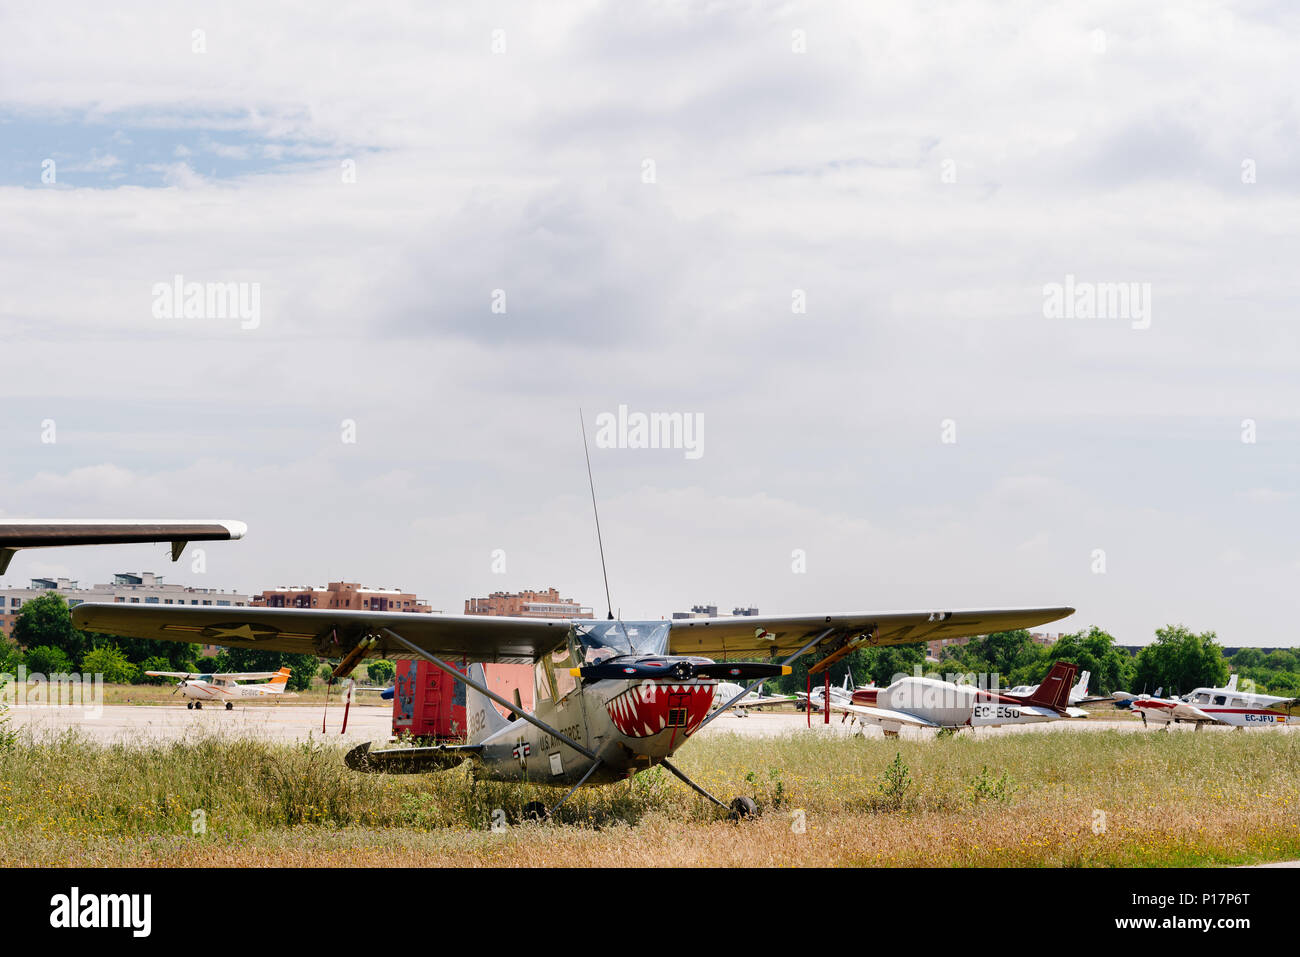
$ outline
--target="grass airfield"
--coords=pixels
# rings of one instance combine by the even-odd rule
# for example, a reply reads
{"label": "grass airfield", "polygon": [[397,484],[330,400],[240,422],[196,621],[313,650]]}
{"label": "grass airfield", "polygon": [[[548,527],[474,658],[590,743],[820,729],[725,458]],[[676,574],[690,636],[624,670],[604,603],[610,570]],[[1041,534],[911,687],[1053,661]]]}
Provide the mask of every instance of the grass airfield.
{"label": "grass airfield", "polygon": [[[856,737],[836,721],[807,728],[801,715],[769,715],[719,719],[674,758],[684,770],[725,801],[742,792],[759,801],[758,819],[736,825],[664,772],[643,772],[627,783],[578,791],[551,824],[515,823],[525,801],[557,801],[562,791],[475,781],[465,769],[420,776],[359,775],[343,767],[342,753],[357,738],[382,738],[388,731],[388,708],[353,706],[347,738],[340,738],[341,709],[330,708],[329,735],[319,735],[321,709],[257,705],[234,711],[167,709],[182,719],[159,734],[131,730],[97,737],[91,721],[69,728],[33,727],[18,708],[10,712],[10,739],[0,747],[0,865],[546,866],[550,865],[1135,866],[1252,864],[1300,858],[1300,737],[1288,730],[1144,732],[1135,720],[1046,724],[1042,733],[981,731],[953,736]],[[292,740],[271,729],[291,718],[313,728]],[[158,721],[163,709],[135,708],[145,720]],[[495,832],[490,825],[498,808],[509,823]],[[224,721],[266,722],[249,730]]]}

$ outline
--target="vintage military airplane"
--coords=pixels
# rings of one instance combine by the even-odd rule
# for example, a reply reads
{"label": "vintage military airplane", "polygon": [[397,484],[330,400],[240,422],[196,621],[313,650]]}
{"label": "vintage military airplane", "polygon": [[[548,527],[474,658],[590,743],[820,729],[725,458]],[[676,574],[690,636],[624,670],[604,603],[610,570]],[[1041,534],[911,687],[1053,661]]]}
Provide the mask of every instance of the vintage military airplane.
{"label": "vintage military airplane", "polygon": [[[765,679],[786,672],[790,662],[807,653],[838,657],[855,647],[892,645],[1033,627],[1072,614],[1072,607],[885,612],[640,621],[493,617],[329,609],[227,608],[85,603],[72,610],[74,625],[84,630],[129,637],[204,643],[341,659],[333,677],[344,678],[366,657],[422,658],[466,687],[467,742],[459,745],[371,750],[365,744],[351,754],[349,764],[361,770],[416,772],[447,768],[473,758],[479,773],[490,778],[571,786],[556,808],[579,786],[617,781],[659,764],[711,802],[727,807],[676,768],[669,758],[692,736]],[[464,675],[453,661],[532,663],[535,678],[534,711],[527,712],[488,689],[481,668]],[[749,681],[746,689],[709,715],[719,681]],[[742,817],[753,810],[753,801],[743,797],[732,802],[732,813]]]}
{"label": "vintage military airplane", "polygon": [[[285,690],[291,672],[287,666],[273,672],[209,673],[204,674],[196,673],[157,671],[145,671],[147,676],[178,678],[178,682],[172,693],[182,692],[187,701],[187,709],[202,710],[204,701],[224,703],[226,710],[233,710],[234,701],[282,695],[294,696]],[[245,685],[239,682],[258,681],[262,683]]]}
{"label": "vintage military airplane", "polygon": [[21,519],[0,519],[0,574],[4,574],[19,549],[80,545],[170,542],[172,560],[177,561],[190,541],[220,541],[241,539],[246,532],[246,526],[243,522],[223,520]]}
{"label": "vintage military airplane", "polygon": [[904,676],[885,688],[867,688],[855,690],[851,704],[832,704],[832,710],[845,712],[861,722],[880,726],[889,734],[896,734],[904,726],[951,731],[965,728],[1034,723],[1065,718],[1083,718],[1087,712],[1068,704],[1077,665],[1057,661],[1044,681],[1027,694],[1015,694],[918,676]]}

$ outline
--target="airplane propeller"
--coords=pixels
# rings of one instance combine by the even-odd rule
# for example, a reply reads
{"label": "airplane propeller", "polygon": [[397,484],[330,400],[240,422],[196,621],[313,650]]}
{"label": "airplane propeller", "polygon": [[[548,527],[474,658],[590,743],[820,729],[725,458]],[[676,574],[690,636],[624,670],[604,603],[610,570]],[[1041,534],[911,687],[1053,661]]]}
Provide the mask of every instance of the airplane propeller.
{"label": "airplane propeller", "polygon": [[734,662],[698,663],[685,660],[667,660],[650,659],[631,662],[611,661],[570,669],[571,674],[586,680],[621,679],[658,679],[682,681],[697,677],[744,681],[780,676],[791,672],[790,666],[760,662]]}

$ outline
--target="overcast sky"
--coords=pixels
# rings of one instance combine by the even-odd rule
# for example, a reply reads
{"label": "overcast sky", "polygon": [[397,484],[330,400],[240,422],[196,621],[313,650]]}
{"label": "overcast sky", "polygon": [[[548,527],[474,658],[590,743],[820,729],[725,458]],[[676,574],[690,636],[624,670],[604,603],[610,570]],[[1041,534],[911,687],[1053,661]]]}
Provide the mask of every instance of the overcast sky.
{"label": "overcast sky", "polygon": [[[61,574],[95,583],[120,570],[154,570],[182,583],[249,590],[342,579],[409,589],[449,612],[474,594],[551,586],[605,612],[577,410],[585,411],[614,601],[625,617],[659,617],[701,601],[774,613],[1070,604],[1079,612],[1050,631],[1099,625],[1132,644],[1170,621],[1216,631],[1224,644],[1296,645],[1300,463],[1300,240],[1300,14],[1288,3],[651,3],[277,5],[262,0],[190,7],[163,2],[0,7],[0,514],[9,517],[225,517],[249,523],[245,541],[207,547],[207,573],[166,563],[161,545],[19,553],[4,582]],[[701,451],[598,447],[596,417],[621,406],[703,420]],[[156,286],[183,282],[244,284],[259,295],[257,320],[159,314]],[[1146,315],[1049,316],[1045,285],[1135,283],[1150,294]]]}

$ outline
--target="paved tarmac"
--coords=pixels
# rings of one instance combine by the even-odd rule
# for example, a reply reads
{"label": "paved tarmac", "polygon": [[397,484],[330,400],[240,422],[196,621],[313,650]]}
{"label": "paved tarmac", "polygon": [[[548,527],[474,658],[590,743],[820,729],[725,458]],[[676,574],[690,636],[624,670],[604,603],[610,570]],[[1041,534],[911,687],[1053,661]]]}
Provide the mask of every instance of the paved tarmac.
{"label": "paved tarmac", "polygon": [[[190,735],[214,734],[297,742],[322,735],[322,717],[326,718],[327,737],[340,738],[343,707],[331,704],[326,717],[321,706],[264,704],[238,706],[232,711],[211,707],[195,712],[179,704],[163,706],[105,705],[97,713],[78,707],[15,707],[10,710],[13,726],[40,735],[74,729],[102,742],[149,742],[180,740]],[[815,713],[810,729],[803,714],[751,712],[743,717],[727,713],[711,722],[701,735],[733,733],[749,737],[768,737],[791,733],[851,735],[860,729],[834,715],[828,725]],[[1089,718],[964,731],[977,737],[1011,733],[1051,733],[1068,730],[1110,730],[1143,732],[1142,722],[1119,714],[1114,718]],[[385,740],[391,736],[391,707],[354,704],[349,713],[345,741]],[[929,739],[935,733],[924,729],[903,729],[903,738]],[[1231,733],[1232,728],[1206,728],[1201,733]],[[879,728],[867,727],[864,734],[869,737],[883,736]],[[1172,728],[1173,733],[1193,733],[1193,727],[1184,725]],[[1154,727],[1146,733],[1161,733]]]}

